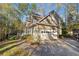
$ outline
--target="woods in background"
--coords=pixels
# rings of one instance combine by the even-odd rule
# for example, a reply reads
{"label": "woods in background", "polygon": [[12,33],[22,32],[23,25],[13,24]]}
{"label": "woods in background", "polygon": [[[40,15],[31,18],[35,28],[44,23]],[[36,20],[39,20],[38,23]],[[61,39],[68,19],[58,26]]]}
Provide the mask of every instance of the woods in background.
{"label": "woods in background", "polygon": [[[17,36],[23,32],[25,27],[25,22],[23,22],[24,17],[26,19],[29,17],[31,20],[31,15],[33,15],[32,11],[33,12],[36,12],[43,13],[43,16],[45,11],[41,8],[37,8],[37,5],[35,4],[29,4],[25,3],[21,4],[9,4],[5,3],[7,4],[0,4],[0,41],[2,41],[10,38],[8,37],[11,35],[15,36],[13,35],[16,35]],[[64,35],[66,33],[73,30],[74,29],[79,29],[79,4],[74,4],[76,3],[72,4],[68,3],[70,4],[63,4],[56,3],[56,12],[60,12],[59,11],[63,5],[64,5],[65,9],[65,16],[63,21],[62,19],[62,29]]]}

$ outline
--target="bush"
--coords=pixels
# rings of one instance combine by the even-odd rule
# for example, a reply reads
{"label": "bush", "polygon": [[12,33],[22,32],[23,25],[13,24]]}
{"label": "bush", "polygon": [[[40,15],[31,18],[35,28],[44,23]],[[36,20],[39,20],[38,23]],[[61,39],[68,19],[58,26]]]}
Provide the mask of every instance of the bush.
{"label": "bush", "polygon": [[23,39],[27,39],[27,35],[24,35],[20,38]]}
{"label": "bush", "polygon": [[16,40],[16,35],[15,35],[11,37],[9,37],[9,40]]}
{"label": "bush", "polygon": [[63,37],[63,35],[59,35],[59,38],[62,39]]}
{"label": "bush", "polygon": [[40,42],[32,42],[31,45],[40,45]]}
{"label": "bush", "polygon": [[22,39],[26,39],[26,41],[30,43],[33,42],[33,36],[29,34],[27,35],[22,36],[21,40]]}
{"label": "bush", "polygon": [[27,42],[31,43],[35,40],[33,40],[33,36],[32,35],[28,35],[27,38]]}
{"label": "bush", "polygon": [[31,45],[39,44],[38,45],[40,44],[39,41],[34,41],[34,39],[32,35],[30,34],[22,36],[21,40],[22,39],[26,39],[27,43],[31,43]]}
{"label": "bush", "polygon": [[62,31],[62,35],[63,37],[67,37],[68,35],[67,29],[65,28],[63,28]]}

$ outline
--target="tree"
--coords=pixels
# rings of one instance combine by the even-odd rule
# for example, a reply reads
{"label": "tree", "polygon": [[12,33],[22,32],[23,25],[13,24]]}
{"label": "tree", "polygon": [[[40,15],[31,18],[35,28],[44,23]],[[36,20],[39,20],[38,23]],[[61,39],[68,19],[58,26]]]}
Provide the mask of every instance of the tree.
{"label": "tree", "polygon": [[62,3],[56,3],[56,12],[60,12],[59,11],[63,5]]}
{"label": "tree", "polygon": [[17,32],[15,33],[20,32],[23,30],[23,26],[24,27],[20,17],[20,15],[12,6],[12,4],[0,4],[0,33],[1,31],[0,35],[0,39],[1,41],[5,39],[6,39],[7,35],[12,33],[16,31]]}
{"label": "tree", "polygon": [[74,29],[73,24],[77,23],[77,4],[74,3],[74,4],[69,3],[67,6],[67,10],[68,8],[67,13],[68,14],[67,21],[67,27],[68,31],[72,31],[73,27]]}

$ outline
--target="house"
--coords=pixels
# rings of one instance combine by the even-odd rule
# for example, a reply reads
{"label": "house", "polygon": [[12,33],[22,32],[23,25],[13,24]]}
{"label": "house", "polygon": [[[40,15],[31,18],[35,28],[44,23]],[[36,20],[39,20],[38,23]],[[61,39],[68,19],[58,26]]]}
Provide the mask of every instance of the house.
{"label": "house", "polygon": [[47,41],[53,40],[54,39],[58,39],[58,37],[61,33],[61,20],[60,22],[61,19],[58,14],[54,11],[52,11],[48,14],[50,15],[45,16],[41,16],[33,13],[33,14],[31,18],[33,18],[31,20],[29,19],[26,23],[26,33],[29,34],[33,35],[34,39],[34,41],[37,41],[38,40],[42,42]]}

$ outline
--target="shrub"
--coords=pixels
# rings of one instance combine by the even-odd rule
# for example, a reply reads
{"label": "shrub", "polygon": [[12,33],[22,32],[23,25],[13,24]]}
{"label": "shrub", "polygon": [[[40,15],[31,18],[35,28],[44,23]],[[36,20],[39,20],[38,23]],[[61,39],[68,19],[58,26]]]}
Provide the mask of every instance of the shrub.
{"label": "shrub", "polygon": [[33,40],[33,36],[32,35],[28,35],[27,38],[27,42],[31,43],[35,40]]}
{"label": "shrub", "polygon": [[29,33],[28,35],[24,35],[20,38],[23,39],[27,39],[28,36],[30,36]]}
{"label": "shrub", "polygon": [[13,36],[8,39],[12,40],[16,40],[16,35]]}
{"label": "shrub", "polygon": [[62,39],[63,37],[63,35],[59,35],[59,38]]}
{"label": "shrub", "polygon": [[33,41],[33,36],[29,34],[27,35],[22,36],[21,40],[22,39],[27,39],[25,40],[29,43],[32,43]]}
{"label": "shrub", "polygon": [[31,45],[40,45],[40,42],[32,42]]}
{"label": "shrub", "polygon": [[62,31],[62,35],[63,37],[67,37],[68,35],[67,29],[65,28],[63,28]]}

